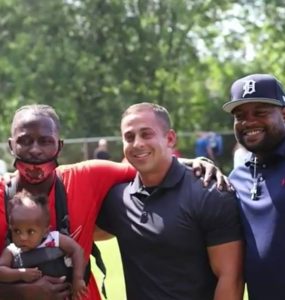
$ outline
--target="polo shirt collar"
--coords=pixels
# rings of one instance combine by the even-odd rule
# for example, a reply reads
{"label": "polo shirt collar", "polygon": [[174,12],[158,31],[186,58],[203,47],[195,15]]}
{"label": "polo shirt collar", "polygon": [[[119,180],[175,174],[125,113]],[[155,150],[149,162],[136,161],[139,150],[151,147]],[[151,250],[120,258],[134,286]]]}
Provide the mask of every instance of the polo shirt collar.
{"label": "polo shirt collar", "polygon": [[[186,170],[186,168],[183,164],[179,163],[176,157],[174,157],[173,156],[171,165],[165,177],[161,183],[159,184],[159,188],[169,188],[173,187],[180,181],[184,174]],[[130,185],[130,194],[142,193],[144,189],[144,188],[139,177],[139,174],[137,173],[135,178],[133,182]]]}

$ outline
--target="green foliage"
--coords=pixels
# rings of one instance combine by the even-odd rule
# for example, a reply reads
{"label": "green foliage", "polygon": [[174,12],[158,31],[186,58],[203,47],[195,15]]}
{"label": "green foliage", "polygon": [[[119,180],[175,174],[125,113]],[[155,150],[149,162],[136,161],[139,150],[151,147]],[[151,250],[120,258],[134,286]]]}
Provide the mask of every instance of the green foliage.
{"label": "green foliage", "polygon": [[[204,129],[225,130],[231,128],[231,119],[221,110],[221,106],[228,98],[230,84],[236,78],[250,72],[271,72],[285,80],[282,67],[285,62],[284,50],[285,44],[281,38],[285,24],[283,1],[254,1],[156,0],[51,0],[47,1],[25,0],[0,0],[0,111],[2,123],[0,130],[0,137],[3,141],[9,134],[10,121],[15,109],[24,104],[36,102],[49,104],[55,107],[62,120],[64,137],[81,137],[118,135],[121,112],[130,104],[142,101],[156,102],[167,107],[171,113],[175,129],[182,132]],[[246,55],[248,42],[253,42],[256,60],[247,60]],[[238,30],[234,24],[239,24],[242,29]]]}

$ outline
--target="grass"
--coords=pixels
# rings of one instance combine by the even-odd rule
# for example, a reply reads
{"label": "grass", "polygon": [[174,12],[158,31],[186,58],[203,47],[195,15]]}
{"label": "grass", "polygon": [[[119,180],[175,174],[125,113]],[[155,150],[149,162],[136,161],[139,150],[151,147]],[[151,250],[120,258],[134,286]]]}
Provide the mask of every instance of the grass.
{"label": "grass", "polygon": [[[125,288],[124,279],[121,261],[120,254],[117,243],[117,241],[114,237],[113,239],[107,241],[101,242],[95,242],[101,251],[102,256],[107,269],[107,275],[105,285],[106,287],[108,300],[126,300],[125,292]],[[95,275],[96,281],[100,289],[103,277],[100,271],[95,265],[94,261],[92,261],[92,270]],[[103,295],[101,299],[104,299]]]}
{"label": "grass", "polygon": [[[106,285],[108,300],[125,300],[126,298],[125,293],[125,289],[123,273],[120,255],[116,239],[115,238],[110,240],[102,242],[98,242],[96,243],[100,249],[107,269],[107,276],[105,285]],[[92,269],[97,281],[98,286],[101,287],[102,279],[103,277],[97,267],[94,267],[94,263],[92,260]],[[248,300],[247,293],[245,292],[244,300]],[[101,299],[104,299],[103,295]]]}

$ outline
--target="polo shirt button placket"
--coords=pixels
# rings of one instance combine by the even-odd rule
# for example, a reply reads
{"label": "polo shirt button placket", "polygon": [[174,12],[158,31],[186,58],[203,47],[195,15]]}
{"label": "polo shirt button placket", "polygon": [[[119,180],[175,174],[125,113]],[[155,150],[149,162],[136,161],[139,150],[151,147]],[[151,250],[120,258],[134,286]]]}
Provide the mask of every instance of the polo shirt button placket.
{"label": "polo shirt button placket", "polygon": [[148,213],[145,211],[143,211],[141,217],[140,221],[142,222],[140,223],[145,223],[143,224],[147,223],[148,219]]}

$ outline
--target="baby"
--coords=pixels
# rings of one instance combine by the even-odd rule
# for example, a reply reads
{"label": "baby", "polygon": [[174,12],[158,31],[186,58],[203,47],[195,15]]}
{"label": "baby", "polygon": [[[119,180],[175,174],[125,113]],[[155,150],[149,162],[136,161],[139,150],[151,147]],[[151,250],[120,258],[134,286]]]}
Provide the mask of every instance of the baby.
{"label": "baby", "polygon": [[15,195],[8,203],[7,207],[9,227],[11,234],[12,243],[4,249],[0,258],[0,281],[10,283],[20,281],[31,282],[38,279],[45,274],[38,267],[30,268],[12,268],[15,264],[15,260],[21,260],[20,256],[28,253],[32,253],[40,248],[49,247],[57,247],[63,251],[67,258],[71,258],[72,268],[72,288],[73,298],[79,298],[83,296],[87,290],[84,278],[85,264],[83,252],[82,248],[69,236],[62,234],[57,231],[49,231],[50,215],[48,205],[48,200],[47,196],[43,195],[34,196],[24,191]]}

